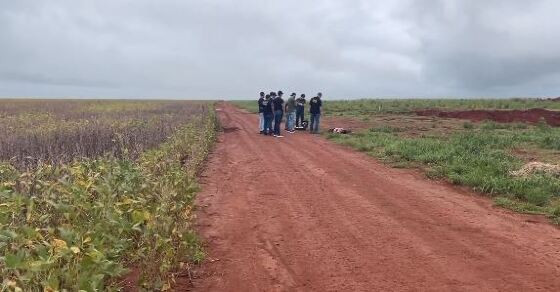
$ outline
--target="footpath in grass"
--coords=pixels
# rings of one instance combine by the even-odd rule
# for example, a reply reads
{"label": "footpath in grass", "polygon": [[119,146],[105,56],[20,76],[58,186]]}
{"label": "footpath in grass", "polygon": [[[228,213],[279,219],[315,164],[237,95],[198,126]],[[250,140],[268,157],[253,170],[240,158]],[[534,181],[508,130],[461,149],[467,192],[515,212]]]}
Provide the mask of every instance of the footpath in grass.
{"label": "footpath in grass", "polygon": [[0,165],[0,274],[2,278],[2,291],[83,291],[118,290],[124,284],[120,282],[127,274],[129,267],[137,267],[141,273],[138,285],[146,290],[164,290],[170,288],[174,274],[180,267],[201,261],[205,255],[191,226],[191,221],[194,199],[197,189],[196,176],[216,136],[216,118],[212,111],[192,115],[186,123],[178,126],[162,144],[143,151],[134,158],[127,157],[126,152],[118,156],[111,155],[87,158],[76,158],[70,162],[41,163],[29,169],[17,169],[8,162]]}

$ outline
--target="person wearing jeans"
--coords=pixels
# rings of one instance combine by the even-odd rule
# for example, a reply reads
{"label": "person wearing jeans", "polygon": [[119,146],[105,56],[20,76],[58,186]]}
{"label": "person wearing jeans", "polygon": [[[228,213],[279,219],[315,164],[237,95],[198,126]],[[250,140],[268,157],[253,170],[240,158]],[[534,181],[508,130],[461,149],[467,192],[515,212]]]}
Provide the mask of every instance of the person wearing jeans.
{"label": "person wearing jeans", "polygon": [[282,137],[280,131],[281,123],[283,115],[283,110],[284,100],[282,99],[282,95],[281,91],[279,91],[277,97],[273,99],[274,117],[274,136],[277,137]]}
{"label": "person wearing jeans", "polygon": [[290,112],[286,112],[286,117],[287,131],[290,133],[294,133],[295,131],[295,111],[288,111]]}
{"label": "person wearing jeans", "polygon": [[304,115],[305,110],[304,109],[306,102],[305,98],[305,94],[301,94],[301,96],[300,97],[296,99],[296,127],[303,127]]}
{"label": "person wearing jeans", "polygon": [[280,129],[283,116],[283,110],[276,110],[274,113],[274,136],[277,137],[283,137],[281,134]]}
{"label": "person wearing jeans", "polygon": [[274,114],[272,113],[264,113],[264,127],[263,134],[266,135],[273,135],[274,131],[272,127],[272,123],[274,118]]}
{"label": "person wearing jeans", "polygon": [[[276,92],[270,92],[270,99],[272,103],[275,100],[276,96]],[[273,117],[272,122],[272,129],[274,129],[275,121]],[[273,106],[273,110],[272,111],[274,115],[274,105],[271,106]]]}
{"label": "person wearing jeans", "polygon": [[319,132],[319,128],[320,118],[321,114],[319,113],[316,114],[312,113],[310,115],[310,133],[314,134],[318,134]]}
{"label": "person wearing jeans", "polygon": [[321,102],[322,93],[319,92],[318,94],[309,101],[310,107],[310,116],[311,114],[310,123],[310,133],[317,134],[319,133],[319,126],[321,113],[322,101]]}
{"label": "person wearing jeans", "polygon": [[272,121],[274,117],[272,101],[269,95],[266,95],[262,103],[263,105],[263,113],[264,123],[263,134],[266,135],[271,135],[273,134],[272,125]]}
{"label": "person wearing jeans", "polygon": [[264,128],[264,121],[263,106],[262,102],[264,101],[265,96],[264,92],[260,92],[260,98],[258,99],[259,117],[259,126],[260,134],[263,134]]}
{"label": "person wearing jeans", "polygon": [[286,118],[286,130],[290,133],[294,133],[295,129],[294,130],[295,124],[294,126],[295,120],[295,113],[296,107],[295,98],[296,94],[292,93],[287,101],[285,106]]}

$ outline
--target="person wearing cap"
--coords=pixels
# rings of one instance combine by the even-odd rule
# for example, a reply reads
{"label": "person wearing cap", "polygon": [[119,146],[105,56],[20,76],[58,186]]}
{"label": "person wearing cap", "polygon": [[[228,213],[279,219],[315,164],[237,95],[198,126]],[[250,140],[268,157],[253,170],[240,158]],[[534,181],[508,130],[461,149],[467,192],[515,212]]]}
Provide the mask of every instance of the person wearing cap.
{"label": "person wearing cap", "polygon": [[260,92],[260,97],[258,100],[259,118],[259,126],[260,134],[263,134],[264,128],[264,120],[263,107],[262,103],[264,100],[265,96],[264,92]]}
{"label": "person wearing cap", "polygon": [[321,102],[322,93],[319,92],[318,94],[309,101],[310,107],[310,133],[314,134],[318,134],[319,132],[319,125],[321,113],[322,101]]}
{"label": "person wearing cap", "polygon": [[304,109],[306,102],[305,98],[305,94],[301,94],[299,98],[296,99],[296,127],[298,127],[303,126],[304,116]]}
{"label": "person wearing cap", "polygon": [[262,134],[267,135],[272,135],[273,133],[272,125],[272,121],[274,117],[273,104],[271,97],[267,94],[263,100],[262,102],[263,112],[264,123],[263,130]]}
{"label": "person wearing cap", "polygon": [[282,97],[283,92],[279,91],[277,96],[273,99],[274,119],[274,136],[277,137],[282,137],[280,131],[281,123],[283,115],[283,111],[284,101]]}
{"label": "person wearing cap", "polygon": [[285,108],[286,118],[286,130],[290,133],[294,133],[295,131],[294,126],[295,128],[295,117],[296,103],[295,101],[296,93],[292,93],[286,102]]}

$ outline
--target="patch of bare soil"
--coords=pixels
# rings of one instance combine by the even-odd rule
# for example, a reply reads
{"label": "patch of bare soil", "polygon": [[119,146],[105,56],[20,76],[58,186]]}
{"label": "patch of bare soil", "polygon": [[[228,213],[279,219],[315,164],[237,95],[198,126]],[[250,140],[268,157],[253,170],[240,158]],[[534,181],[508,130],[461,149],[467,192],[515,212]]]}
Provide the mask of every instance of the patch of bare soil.
{"label": "patch of bare soil", "polygon": [[354,132],[361,129],[378,128],[386,127],[396,129],[395,134],[408,137],[418,137],[428,135],[444,135],[459,130],[463,130],[463,122],[457,119],[446,119],[428,116],[419,116],[412,114],[379,114],[369,116],[365,118],[345,117],[325,117],[324,129],[339,127],[352,130]]}
{"label": "patch of bare soil", "polygon": [[371,122],[361,121],[354,118],[344,117],[324,117],[324,121],[321,125],[323,129],[337,128],[341,128],[348,129],[354,131],[361,129],[365,129],[372,126]]}
{"label": "patch of bare soil", "polygon": [[522,122],[533,123],[537,123],[543,119],[548,124],[552,126],[560,126],[560,112],[543,109],[515,110],[479,110],[457,111],[445,111],[434,109],[429,109],[427,110],[419,110],[415,111],[416,114],[422,116],[433,116],[443,118],[465,119],[478,122],[479,121],[489,120],[504,123]]}

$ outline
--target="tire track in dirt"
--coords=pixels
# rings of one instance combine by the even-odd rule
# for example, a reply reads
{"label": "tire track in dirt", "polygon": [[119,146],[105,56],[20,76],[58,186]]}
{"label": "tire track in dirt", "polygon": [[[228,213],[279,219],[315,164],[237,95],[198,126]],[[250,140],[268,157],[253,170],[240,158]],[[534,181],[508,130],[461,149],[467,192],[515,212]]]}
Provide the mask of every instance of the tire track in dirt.
{"label": "tire track in dirt", "polygon": [[493,208],[489,201],[445,184],[428,180],[414,171],[388,168],[365,155],[331,143],[319,137],[300,133],[277,139],[256,134],[256,117],[224,102],[218,112],[224,129],[202,181],[203,190],[198,197],[198,217],[199,230],[206,241],[209,257],[194,282],[194,291],[374,291],[378,290],[405,291],[415,290],[446,291],[526,291],[531,290],[560,291],[560,231],[547,223],[529,223],[531,217]]}

